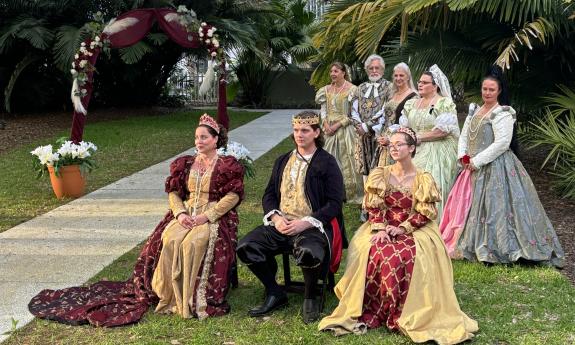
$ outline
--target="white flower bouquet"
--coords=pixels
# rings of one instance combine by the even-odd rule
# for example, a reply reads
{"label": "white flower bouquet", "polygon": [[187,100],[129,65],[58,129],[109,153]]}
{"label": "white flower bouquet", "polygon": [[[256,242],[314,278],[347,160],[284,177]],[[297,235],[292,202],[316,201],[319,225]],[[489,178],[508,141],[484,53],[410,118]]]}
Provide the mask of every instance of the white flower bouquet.
{"label": "white flower bouquet", "polygon": [[227,155],[235,157],[245,168],[245,175],[251,178],[255,177],[255,171],[253,165],[253,160],[249,156],[250,152],[243,144],[236,142],[230,141],[225,148],[218,149],[217,153],[220,155]]}
{"label": "white flower bouquet", "polygon": [[42,177],[47,170],[48,172],[48,166],[52,166],[57,177],[59,175],[59,171],[62,166],[78,165],[83,176],[86,172],[90,172],[96,167],[93,156],[97,150],[97,146],[90,142],[83,142],[76,144],[63,138],[56,141],[62,145],[56,152],[53,152],[53,145],[39,146],[30,153],[38,158],[34,160],[34,166],[38,173],[38,177]]}

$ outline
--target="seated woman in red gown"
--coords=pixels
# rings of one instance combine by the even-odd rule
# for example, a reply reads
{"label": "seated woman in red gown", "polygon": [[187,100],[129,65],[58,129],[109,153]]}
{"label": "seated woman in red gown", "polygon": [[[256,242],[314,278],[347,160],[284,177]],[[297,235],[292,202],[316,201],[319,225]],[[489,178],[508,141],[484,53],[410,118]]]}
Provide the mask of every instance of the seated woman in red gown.
{"label": "seated woman in red gown", "polygon": [[441,197],[431,174],[416,168],[412,162],[416,147],[416,134],[409,128],[401,127],[390,138],[390,154],[395,164],[374,169],[369,176],[365,187],[364,208],[369,212],[369,220],[358,229],[349,246],[345,273],[335,288],[336,295],[340,301],[334,312],[319,323],[319,330],[331,330],[337,335],[352,333],[364,333],[369,328],[385,327],[402,332],[415,342],[435,341],[441,344],[453,344],[472,338],[474,332],[478,330],[477,323],[461,311],[453,287],[453,277],[451,263],[436,224],[437,210],[436,204]]}
{"label": "seated woman in red gown", "polygon": [[[149,237],[139,255],[131,278],[123,282],[102,281],[86,287],[73,287],[60,290],[43,290],[29,302],[29,311],[37,317],[74,325],[89,323],[96,326],[113,327],[137,322],[152,304],[159,303],[156,311],[177,313],[184,317],[197,317],[201,318],[228,313],[230,309],[225,299],[229,285],[230,270],[235,260],[238,218],[236,208],[244,194],[243,185],[244,168],[233,156],[218,156],[217,148],[227,145],[227,136],[224,129],[207,115],[203,115],[195,132],[196,155],[179,157],[170,164],[170,175],[164,185],[169,198],[171,208]],[[179,265],[171,265],[177,259]]]}

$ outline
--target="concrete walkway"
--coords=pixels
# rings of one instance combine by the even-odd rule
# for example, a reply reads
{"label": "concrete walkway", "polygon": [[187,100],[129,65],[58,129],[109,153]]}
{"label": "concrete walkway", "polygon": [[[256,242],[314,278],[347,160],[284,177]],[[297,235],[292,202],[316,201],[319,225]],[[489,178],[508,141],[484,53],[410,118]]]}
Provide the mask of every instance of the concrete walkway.
{"label": "concrete walkway", "polygon": [[[119,257],[147,238],[167,210],[167,197],[164,191],[164,181],[169,172],[170,159],[120,180],[0,234],[0,342],[8,337],[3,334],[11,329],[12,319],[17,320],[20,328],[34,318],[27,310],[28,301],[42,289],[56,289],[81,285]],[[291,133],[291,116],[299,110],[276,110],[230,132],[230,139],[244,144],[251,151],[251,157],[255,160],[279,143]],[[177,156],[191,153],[187,151]]]}

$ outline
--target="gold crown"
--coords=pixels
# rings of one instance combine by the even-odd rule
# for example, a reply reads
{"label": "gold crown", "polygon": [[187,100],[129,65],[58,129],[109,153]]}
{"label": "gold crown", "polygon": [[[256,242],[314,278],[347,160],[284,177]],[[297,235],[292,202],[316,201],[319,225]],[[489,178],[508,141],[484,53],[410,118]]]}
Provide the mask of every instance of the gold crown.
{"label": "gold crown", "polygon": [[403,126],[398,129],[397,130],[396,132],[404,133],[408,135],[415,141],[417,141],[416,136],[416,134],[411,128],[407,127],[403,127]]}
{"label": "gold crown", "polygon": [[199,125],[204,125],[208,126],[213,129],[219,134],[220,133],[220,129],[218,124],[212,117],[205,113],[205,114],[202,115],[199,120]]}
{"label": "gold crown", "polygon": [[305,118],[297,117],[294,116],[292,119],[292,125],[297,125],[295,124],[302,125],[316,125],[320,123],[320,120],[319,115],[318,117],[316,113],[316,116],[308,117]]}

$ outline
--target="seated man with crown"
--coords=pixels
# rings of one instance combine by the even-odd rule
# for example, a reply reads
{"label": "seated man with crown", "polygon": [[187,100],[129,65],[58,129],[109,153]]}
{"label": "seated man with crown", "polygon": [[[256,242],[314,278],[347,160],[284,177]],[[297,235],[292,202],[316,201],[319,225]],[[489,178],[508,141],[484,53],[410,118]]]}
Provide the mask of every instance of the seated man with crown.
{"label": "seated man with crown", "polygon": [[237,255],[249,268],[264,285],[266,296],[264,303],[250,310],[248,314],[253,317],[262,316],[287,305],[288,301],[286,293],[276,281],[277,265],[275,256],[282,253],[291,252],[295,258],[295,262],[303,270],[305,293],[302,315],[305,323],[309,323],[318,319],[320,314],[320,303],[316,298],[316,284],[321,275],[325,275],[328,269],[334,272],[337,268],[341,259],[342,247],[346,242],[343,226],[342,207],[344,191],[343,178],[335,158],[322,148],[323,142],[319,116],[315,112],[304,111],[292,117],[293,139],[296,145],[295,149],[279,157],[274,164],[271,176],[262,200],[264,212],[263,224],[246,235],[238,244]]}

